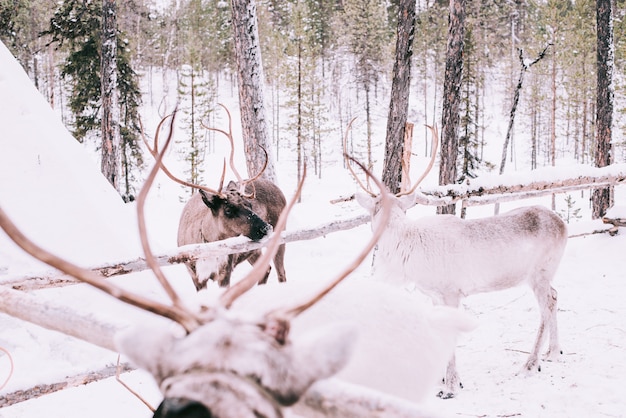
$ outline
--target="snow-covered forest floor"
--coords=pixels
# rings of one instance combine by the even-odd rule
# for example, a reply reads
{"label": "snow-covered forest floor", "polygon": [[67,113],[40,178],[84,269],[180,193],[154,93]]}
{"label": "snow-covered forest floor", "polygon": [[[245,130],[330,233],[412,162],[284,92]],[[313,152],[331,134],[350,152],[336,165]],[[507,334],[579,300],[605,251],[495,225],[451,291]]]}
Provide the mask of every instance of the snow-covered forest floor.
{"label": "snow-covered forest floor", "polygon": [[[426,412],[439,417],[521,417],[626,416],[626,401],[623,396],[626,371],[626,306],[622,300],[626,290],[626,230],[614,237],[602,234],[571,238],[553,286],[559,291],[558,321],[563,354],[558,362],[544,362],[540,373],[518,374],[534,341],[540,316],[531,290],[526,287],[468,297],[461,308],[479,323],[475,330],[460,337],[457,348],[457,364],[464,386],[456,398],[444,401],[435,397],[436,384],[420,402]],[[131,259],[139,255],[133,203],[126,206],[106,183],[87,151],[73,140],[4,47],[0,45],[0,150],[0,204],[27,234],[47,248],[82,265],[91,266],[107,261]],[[422,361],[419,343],[429,336],[411,335],[411,317],[429,309],[412,288],[398,288],[393,291],[415,300],[416,309],[384,302],[386,294],[370,292],[338,293],[345,299],[318,307],[326,312],[316,320],[321,323],[352,315],[389,347],[389,352],[378,352],[362,372],[381,389],[396,394],[410,393],[416,365]],[[61,382],[67,377],[116,364],[117,354],[0,314],[0,346],[11,352],[15,369],[0,397],[39,385]],[[262,304],[282,304],[300,289],[309,289],[342,269],[370,234],[368,224],[354,229],[288,245],[286,259],[287,285],[277,285],[273,274],[266,288],[253,290],[247,299],[258,297]],[[0,409],[1,418],[60,417],[150,417],[150,411],[111,377],[98,382],[74,387]],[[308,177],[301,202],[294,209],[287,229],[294,230],[364,213],[354,201],[332,206],[330,200],[356,191],[336,152],[329,157],[323,178]],[[82,284],[33,292],[42,300],[51,300],[110,321],[142,321],[142,314]],[[147,207],[150,237],[156,252],[173,248],[180,209],[180,187],[161,177],[150,195]],[[48,270],[24,255],[0,232],[0,283],[13,277]],[[123,379],[156,407],[161,397],[150,376],[140,370],[123,374]],[[198,297],[183,266],[175,266],[165,269],[183,296],[191,301],[216,295],[214,287]],[[162,297],[148,271],[115,278],[115,282],[156,298]],[[570,224],[570,233],[595,230],[600,222],[589,222],[588,193],[572,195],[583,216]],[[277,162],[280,186],[289,197],[295,185],[293,164],[287,160]],[[365,263],[348,279],[353,283],[369,283],[373,279],[369,263]],[[550,205],[550,197],[503,204],[501,210],[532,204]],[[488,216],[493,210],[492,206],[468,209],[468,217]],[[0,352],[0,384],[9,373],[8,357]],[[434,213],[433,207],[416,207],[408,213],[411,218]],[[626,206],[626,189],[622,186],[616,188],[616,205]],[[423,159],[413,161],[417,173],[425,166]],[[151,132],[158,121],[155,113],[146,131]],[[436,184],[436,175],[432,174],[425,183]],[[240,276],[249,268],[242,265],[236,272]]]}

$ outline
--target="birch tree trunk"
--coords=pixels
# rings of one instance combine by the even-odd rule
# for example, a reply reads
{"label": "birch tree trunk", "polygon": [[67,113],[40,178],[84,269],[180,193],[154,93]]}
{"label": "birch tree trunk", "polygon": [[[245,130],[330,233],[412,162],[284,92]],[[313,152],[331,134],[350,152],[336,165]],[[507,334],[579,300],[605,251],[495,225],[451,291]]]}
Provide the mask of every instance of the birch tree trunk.
{"label": "birch tree trunk", "polygon": [[102,0],[102,40],[101,73],[102,119],[101,125],[102,131],[102,152],[101,171],[116,190],[120,190],[119,183],[121,159],[120,148],[120,116],[117,79],[117,66],[116,7],[115,0]]}
{"label": "birch tree trunk", "polygon": [[[450,0],[448,35],[444,87],[442,119],[441,158],[439,178],[439,184],[442,185],[455,183],[457,175],[458,131],[459,123],[460,93],[463,65],[463,51],[464,47],[466,4],[465,0]],[[455,214],[455,205],[437,207],[437,214]]]}
{"label": "birch tree trunk", "polygon": [[[611,0],[597,0],[596,6],[597,20],[597,78],[596,143],[595,164],[598,168],[612,164],[611,142],[612,136],[613,96],[614,96],[612,75],[614,62],[613,26],[612,21],[612,7]],[[594,190],[592,197],[592,215],[594,219],[602,217],[613,203],[613,189],[609,187]]]}
{"label": "birch tree trunk", "polygon": [[404,142],[409,100],[411,73],[411,60],[413,52],[413,41],[415,32],[416,10],[416,2],[412,0],[401,0],[399,5],[396,48],[391,95],[388,115],[385,152],[382,180],[391,193],[399,193],[402,180],[402,159],[404,152]]}
{"label": "birch tree trunk", "polygon": [[276,183],[275,167],[272,156],[266,120],[263,87],[264,79],[258,31],[256,4],[254,0],[231,0],[235,56],[238,75],[239,104],[240,108],[244,149],[249,176],[253,176],[260,172],[265,164],[265,153],[258,147],[263,147],[268,153],[267,166],[262,176]]}

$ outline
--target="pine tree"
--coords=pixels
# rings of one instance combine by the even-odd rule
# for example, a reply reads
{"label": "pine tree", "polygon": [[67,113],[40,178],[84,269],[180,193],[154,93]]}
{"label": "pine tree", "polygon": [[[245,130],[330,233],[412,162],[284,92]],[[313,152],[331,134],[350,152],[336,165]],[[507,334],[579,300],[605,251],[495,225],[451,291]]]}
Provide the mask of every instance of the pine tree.
{"label": "pine tree", "polygon": [[472,28],[468,28],[465,35],[464,56],[464,69],[461,82],[460,119],[459,140],[458,138],[460,160],[457,169],[458,175],[457,182],[462,182],[467,179],[476,178],[475,170],[479,168],[480,162],[480,158],[477,154],[478,148],[478,110],[476,105],[479,95],[479,81],[476,73],[478,70],[478,63],[476,47],[474,41]]}
{"label": "pine tree", "polygon": [[[196,184],[203,184],[204,162],[207,149],[207,138],[208,132],[202,126],[202,122],[207,120],[212,108],[215,92],[211,85],[203,78],[203,72],[196,66],[188,65],[183,67],[179,78],[178,91],[180,100],[179,109],[183,114],[182,123],[183,129],[187,134],[183,136],[184,140],[176,141],[185,145],[179,148],[187,164],[186,173],[188,182]],[[190,194],[194,193],[196,189],[189,189]]]}
{"label": "pine tree", "polygon": [[386,56],[382,52],[388,49],[388,45],[390,38],[386,18],[387,14],[383,3],[379,0],[346,0],[344,4],[344,23],[347,35],[347,42],[353,57],[357,81],[365,95],[365,106],[367,130],[367,166],[371,169],[373,165],[372,150],[372,106],[374,89],[382,71]]}
{"label": "pine tree", "polygon": [[[75,137],[80,143],[89,135],[98,138],[102,120],[101,109],[102,105],[101,76],[102,2],[83,2],[79,0],[68,0],[60,5],[51,19],[49,29],[42,34],[51,36],[51,43],[69,52],[62,67],[62,76],[71,84],[70,108],[74,116],[73,131]],[[124,195],[129,196],[134,192],[132,171],[134,167],[139,167],[143,164],[138,143],[140,130],[139,117],[137,110],[141,102],[141,97],[138,85],[138,78],[130,63],[130,54],[123,37],[118,32],[116,50],[116,63],[119,94],[119,109],[121,144],[122,171],[124,178]]]}

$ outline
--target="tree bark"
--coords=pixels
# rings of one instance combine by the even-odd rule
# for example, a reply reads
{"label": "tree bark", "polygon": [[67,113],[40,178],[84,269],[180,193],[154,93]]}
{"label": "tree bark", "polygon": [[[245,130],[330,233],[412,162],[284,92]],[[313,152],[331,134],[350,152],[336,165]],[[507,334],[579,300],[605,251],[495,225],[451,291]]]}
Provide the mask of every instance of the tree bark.
{"label": "tree bark", "polygon": [[[598,168],[612,164],[611,140],[612,136],[613,98],[614,94],[612,80],[614,60],[613,51],[614,47],[613,42],[612,8],[611,0],[597,0],[596,6],[597,20],[597,72],[596,143],[595,164]],[[602,217],[613,203],[613,191],[611,187],[594,190],[592,197],[592,215],[594,219]]]}
{"label": "tree bark", "polygon": [[265,154],[260,148],[264,148],[268,154],[267,166],[262,176],[271,181],[276,182],[276,176],[267,127],[265,111],[263,83],[264,79],[258,31],[256,4],[254,0],[231,0],[235,56],[237,66],[238,78],[239,104],[240,108],[244,149],[249,176],[253,176],[262,170],[265,163]]}
{"label": "tree bark", "polygon": [[400,191],[402,179],[402,157],[404,153],[405,126],[406,126],[409,101],[411,74],[411,60],[413,52],[413,41],[415,32],[416,12],[416,2],[412,0],[401,0],[399,5],[396,48],[391,95],[388,115],[385,152],[382,180],[391,193],[395,194]]}
{"label": "tree bark", "polygon": [[[442,119],[441,160],[439,178],[439,184],[442,185],[455,183],[457,175],[458,131],[459,123],[460,93],[463,65],[463,56],[465,29],[465,14],[466,4],[465,0],[450,0],[448,35],[444,81],[444,89]],[[437,207],[437,214],[455,214],[455,205]]]}
{"label": "tree bark", "polygon": [[120,146],[121,139],[120,134],[120,116],[117,79],[117,64],[116,7],[115,0],[103,0],[102,7],[102,39],[101,66],[102,128],[102,152],[101,171],[115,189],[119,191],[119,182],[121,161]]}

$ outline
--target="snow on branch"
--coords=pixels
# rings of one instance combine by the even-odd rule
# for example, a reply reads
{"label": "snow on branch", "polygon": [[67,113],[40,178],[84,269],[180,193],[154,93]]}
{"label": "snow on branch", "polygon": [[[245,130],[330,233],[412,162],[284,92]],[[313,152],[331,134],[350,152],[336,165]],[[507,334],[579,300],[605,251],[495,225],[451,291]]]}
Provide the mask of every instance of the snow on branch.
{"label": "snow on branch", "polygon": [[461,200],[467,206],[488,204],[541,196],[556,193],[621,184],[626,183],[626,164],[616,164],[600,168],[588,166],[560,167],[549,167],[529,172],[523,172],[504,175],[488,175],[477,178],[464,184],[460,184],[422,188],[418,196],[418,203],[432,205],[449,205]]}

